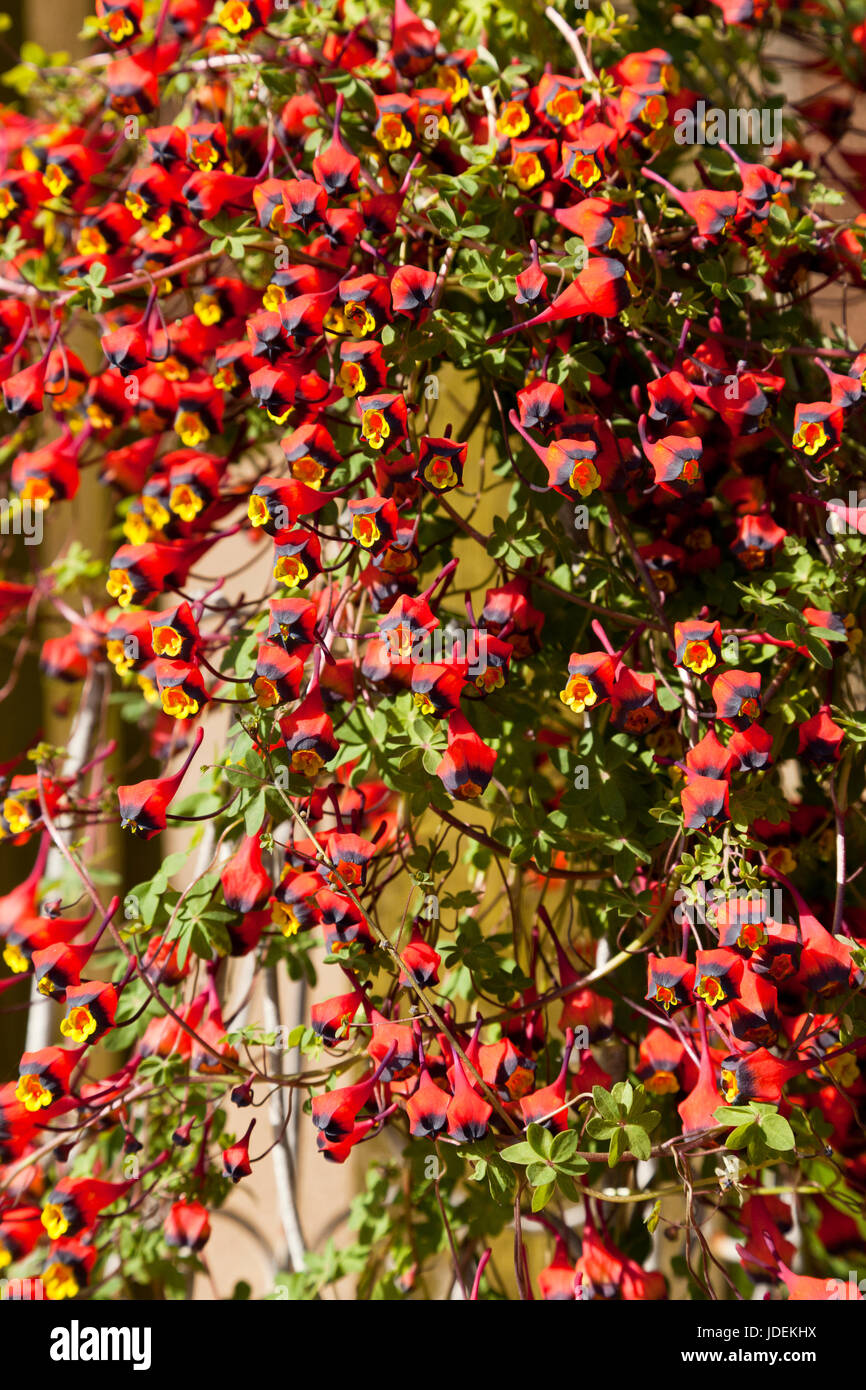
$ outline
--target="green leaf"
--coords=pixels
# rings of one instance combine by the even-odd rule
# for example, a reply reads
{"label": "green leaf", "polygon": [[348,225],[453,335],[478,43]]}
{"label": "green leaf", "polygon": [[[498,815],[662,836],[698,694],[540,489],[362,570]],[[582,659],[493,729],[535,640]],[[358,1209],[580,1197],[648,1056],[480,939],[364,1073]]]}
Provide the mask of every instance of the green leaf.
{"label": "green leaf", "polygon": [[255,835],[261,827],[266,813],[265,791],[261,791],[247,807],[244,814],[245,828],[248,836]]}
{"label": "green leaf", "polygon": [[594,1117],[588,1121],[586,1128],[588,1134],[591,1138],[603,1141],[609,1138],[619,1127],[619,1123],[613,1124],[598,1117]]}
{"label": "green leaf", "polygon": [[510,1163],[524,1165],[535,1162],[538,1156],[528,1143],[517,1143],[501,1151],[501,1156]]}
{"label": "green leaf", "polygon": [[553,1142],[553,1135],[539,1124],[531,1123],[527,1130],[527,1141],[535,1155],[548,1159],[551,1153]]}
{"label": "green leaf", "polygon": [[755,1121],[740,1125],[733,1129],[726,1138],[725,1147],[729,1149],[736,1150],[745,1148],[752,1138],[755,1127]]}
{"label": "green leaf", "polygon": [[626,1125],[625,1130],[628,1141],[628,1147],[637,1159],[646,1160],[651,1157],[651,1142],[645,1130],[636,1125]]}
{"label": "green leaf", "polygon": [[554,1136],[550,1158],[556,1164],[561,1163],[572,1157],[578,1147],[578,1136],[576,1130],[566,1130]]}
{"label": "green leaf", "polygon": [[768,1146],[776,1151],[789,1151],[795,1148],[795,1139],[793,1131],[787,1119],[777,1113],[763,1118],[760,1122],[760,1130]]}
{"label": "green leaf", "polygon": [[634,1100],[634,1090],[630,1082],[626,1080],[615,1084],[611,1093],[616,1103],[625,1108],[625,1112],[629,1113]]}
{"label": "green leaf", "polygon": [[537,1187],[553,1181],[553,1172],[549,1163],[543,1162],[536,1162],[528,1165],[526,1169],[526,1174],[527,1180],[533,1187]]}
{"label": "green leaf", "polygon": [[625,1128],[618,1126],[611,1137],[610,1148],[608,1158],[608,1167],[614,1167],[622,1155],[626,1151],[627,1145],[627,1138]]}
{"label": "green leaf", "polygon": [[555,1183],[551,1183],[535,1188],[532,1194],[531,1203],[531,1209],[533,1213],[540,1211],[549,1203],[555,1192]]}
{"label": "green leaf", "polygon": [[804,644],[812,657],[820,665],[826,669],[832,669],[833,663],[833,657],[821,640],[812,631],[804,633]]}
{"label": "green leaf", "polygon": [[721,1106],[714,1111],[714,1118],[722,1125],[729,1124],[733,1125],[751,1122],[755,1114],[750,1106]]}
{"label": "green leaf", "polygon": [[600,1086],[594,1085],[592,1089],[593,1100],[599,1114],[609,1121],[618,1122],[621,1117],[621,1112],[610,1094]]}

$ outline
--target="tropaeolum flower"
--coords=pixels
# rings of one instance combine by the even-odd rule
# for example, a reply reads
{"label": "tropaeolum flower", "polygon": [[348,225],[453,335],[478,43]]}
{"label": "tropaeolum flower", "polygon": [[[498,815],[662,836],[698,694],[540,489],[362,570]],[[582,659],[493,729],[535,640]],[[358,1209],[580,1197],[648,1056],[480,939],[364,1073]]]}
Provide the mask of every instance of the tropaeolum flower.
{"label": "tropaeolum flower", "polygon": [[[336,2],[97,0],[84,62],[26,63],[5,77],[29,102],[2,110],[0,359],[7,489],[4,548],[0,617],[11,658],[1,698],[17,697],[0,795],[8,890],[0,900],[4,1008],[42,1000],[18,1068],[0,1079],[0,1270],[40,1276],[48,1299],[84,1297],[111,1282],[165,1291],[167,1258],[193,1270],[221,1205],[276,1151],[294,1230],[312,1229],[285,1160],[287,1121],[233,1115],[284,1090],[324,1162],[369,1157],[352,1252],[287,1276],[298,1299],[357,1269],[362,1298],[407,1297],[439,1263],[475,1270],[472,1296],[529,1297],[527,1241],[549,1241],[536,1288],[543,1299],[708,1298],[758,1285],[758,1297],[837,1297],[835,1253],[863,1254],[857,1215],[866,1176],[862,1008],[866,915],[862,883],[862,509],[858,489],[866,360],[847,327],[865,287],[863,218],[838,207],[817,133],[848,167],[844,190],[864,209],[863,160],[845,142],[863,36],[829,8],[727,2],[710,18],[663,2],[655,27],[690,48],[686,68],[614,14],[504,9],[484,21],[460,3],[435,23],[401,1],[361,14]],[[754,55],[778,7],[844,95],[800,101],[760,159],[716,127],[717,68]],[[688,1257],[701,1195],[730,1237],[701,1272]],[[670,1277],[645,1266],[644,1215],[686,1255]],[[294,981],[302,1014],[290,1028],[260,1019],[259,975],[271,1004]],[[27,690],[35,632],[52,708],[49,736]],[[792,1273],[794,1216],[823,1282]],[[740,32],[704,65],[708,27],[722,18]],[[491,1258],[494,1237],[514,1222],[514,1270]],[[841,295],[843,323],[821,327],[824,285]],[[309,1006],[298,982],[319,974],[323,988]]]}

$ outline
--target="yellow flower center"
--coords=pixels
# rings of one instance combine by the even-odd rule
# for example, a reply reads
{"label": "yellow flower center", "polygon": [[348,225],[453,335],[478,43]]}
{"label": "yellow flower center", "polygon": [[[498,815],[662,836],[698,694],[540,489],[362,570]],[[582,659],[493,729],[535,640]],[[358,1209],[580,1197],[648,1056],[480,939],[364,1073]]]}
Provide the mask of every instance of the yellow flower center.
{"label": "yellow flower center", "polygon": [[110,414],[97,403],[89,403],[86,409],[87,416],[94,429],[105,431],[109,430],[113,427],[114,421]]}
{"label": "yellow flower center", "polygon": [[655,1001],[664,1008],[667,1013],[676,1005],[677,1000],[675,991],[669,987],[659,985],[656,990]]}
{"label": "yellow flower center", "polygon": [[610,238],[609,245],[610,249],[619,251],[624,254],[628,254],[633,246],[636,234],[634,219],[629,216],[618,217],[613,220],[613,231]]}
{"label": "yellow flower center", "polygon": [[272,919],[275,925],[279,926],[281,933],[288,938],[293,937],[300,930],[300,924],[291,908],[284,904],[275,901],[272,910]]}
{"label": "yellow flower center", "polygon": [[79,1045],[83,1044],[97,1029],[97,1023],[87,1006],[76,1006],[71,1009],[66,1017],[61,1021],[60,1028],[61,1033]]}
{"label": "yellow flower center", "polygon": [[738,1094],[738,1087],[734,1072],[723,1068],[720,1074],[721,1083],[726,1102],[730,1104],[734,1102]]}
{"label": "yellow flower center", "polygon": [[62,1207],[57,1204],[49,1203],[44,1208],[41,1214],[41,1222],[52,1241],[61,1238],[69,1228],[69,1223],[64,1214]]}
{"label": "yellow flower center", "polygon": [[283,288],[275,284],[270,284],[264,294],[262,304],[264,309],[273,312],[277,312],[281,304],[286,302],[286,296]]}
{"label": "yellow flower center", "polygon": [[560,699],[576,713],[582,713],[586,707],[590,707],[597,702],[597,694],[589,680],[581,674],[575,674],[569,678],[566,687],[560,694]]}
{"label": "yellow flower center", "polygon": [[50,162],[44,172],[43,179],[53,198],[60,197],[63,192],[72,182],[59,165]]}
{"label": "yellow flower center", "polygon": [[142,510],[151,526],[157,530],[163,530],[172,519],[169,511],[165,508],[157,497],[146,494],[141,499]]}
{"label": "yellow flower center", "polygon": [[457,475],[452,467],[449,459],[437,456],[430,460],[425,468],[424,475],[426,480],[433,486],[441,490],[447,488],[455,486],[458,481]]}
{"label": "yellow flower center", "polygon": [[189,411],[181,411],[178,415],[175,425],[175,431],[187,447],[194,448],[203,443],[210,437],[210,431],[197,413]]}
{"label": "yellow flower center", "polygon": [[442,66],[436,69],[435,80],[435,85],[438,89],[450,92],[454,103],[460,100],[468,93],[469,87],[468,81],[456,66]]}
{"label": "yellow flower center", "polygon": [[52,1094],[47,1088],[43,1087],[38,1077],[33,1074],[25,1074],[20,1077],[17,1085],[15,1094],[17,1099],[29,1112],[33,1113],[44,1107],[52,1105]]}
{"label": "yellow flower center", "polygon": [[148,212],[148,206],[146,201],[142,195],[133,190],[128,190],[125,196],[124,203],[126,208],[136,220],[143,221]]}
{"label": "yellow flower center", "polygon": [[520,135],[530,127],[530,116],[524,104],[517,102],[509,102],[503,109],[496,123],[498,133],[509,138],[514,138]]}
{"label": "yellow flower center", "polygon": [[107,253],[108,247],[105,239],[97,228],[93,226],[85,226],[81,231],[77,239],[76,248],[79,254],[85,257],[93,255],[103,255]]}
{"label": "yellow flower center", "polygon": [[187,366],[181,362],[174,356],[169,356],[163,363],[157,364],[158,369],[167,381],[186,381],[189,377],[189,370]]}
{"label": "yellow flower center", "polygon": [[29,961],[18,945],[11,943],[4,948],[2,955],[2,959],[10,970],[15,974],[22,974],[27,972],[29,968]]}
{"label": "yellow flower center", "polygon": [[362,303],[350,301],[344,306],[343,317],[354,337],[361,338],[374,331],[376,326],[375,319]]}
{"label": "yellow flower center", "polygon": [[260,527],[267,523],[269,519],[269,512],[266,500],[259,495],[254,494],[250,496],[248,506],[248,518],[254,527]]}
{"label": "yellow flower center", "polygon": [[155,655],[172,658],[177,657],[182,648],[183,642],[182,634],[170,626],[160,626],[153,630],[152,642]]}
{"label": "yellow flower center", "polygon": [[548,109],[562,125],[567,125],[579,119],[583,112],[584,107],[577,92],[563,88],[551,102]]}
{"label": "yellow flower center", "polygon": [[411,144],[411,134],[399,113],[386,113],[381,116],[374,132],[376,138],[383,148],[389,151],[394,151],[405,148]]}
{"label": "yellow flower center", "polygon": [[249,29],[253,24],[252,16],[244,0],[227,0],[219,12],[217,19],[218,24],[232,34],[237,35]]}
{"label": "yellow flower center", "polygon": [[601,483],[601,476],[592,461],[585,460],[577,463],[573,469],[569,480],[571,487],[583,497],[589,496]]}
{"label": "yellow flower center", "polygon": [[26,481],[20,495],[23,500],[38,504],[42,508],[47,508],[55,494],[55,490],[49,482],[43,478],[34,477]]}
{"label": "yellow flower center", "polygon": [[369,549],[380,539],[380,532],[374,516],[370,515],[361,515],[353,517],[352,532],[353,538],[363,547]]}
{"label": "yellow flower center", "polygon": [[590,155],[576,155],[569,176],[576,181],[583,187],[590,187],[600,179],[601,172],[594,158]]}
{"label": "yellow flower center", "polygon": [[347,362],[341,366],[337,379],[344,396],[351,398],[363,392],[366,385],[366,379],[362,370],[357,363]]}
{"label": "yellow flower center", "polygon": [[322,758],[314,749],[303,749],[292,752],[291,761],[291,770],[311,779],[319,773],[324,763]]}
{"label": "yellow flower center", "polygon": [[644,107],[643,120],[653,128],[657,129],[665,123],[668,113],[668,106],[665,96],[657,94],[649,97]]}
{"label": "yellow flower center", "polygon": [[171,510],[177,514],[184,522],[192,522],[205,505],[202,499],[188,484],[177,484],[172,490],[169,503]]}
{"label": "yellow flower center", "polygon": [[348,325],[345,317],[344,310],[337,306],[332,305],[327,310],[323,320],[323,328],[326,333],[345,334],[348,330]]}
{"label": "yellow flower center", "polygon": [[162,708],[165,714],[176,719],[185,719],[198,713],[200,707],[197,699],[187,693],[181,686],[164,689],[161,693]]}
{"label": "yellow flower center", "polygon": [[192,160],[204,171],[211,171],[219,160],[219,153],[211,140],[207,139],[200,141],[193,141],[191,149]]}
{"label": "yellow flower center", "polygon": [[511,175],[513,179],[523,191],[527,191],[545,180],[545,171],[536,153],[519,153],[510,167]]}
{"label": "yellow flower center", "polygon": [[794,436],[792,442],[794,446],[809,455],[813,455],[829,440],[822,422],[804,422]]}
{"label": "yellow flower center", "polygon": [[716,657],[709,644],[705,641],[691,641],[686,643],[683,659],[683,664],[689,669],[699,675],[716,664]]}
{"label": "yellow flower center", "polygon": [[279,558],[274,568],[273,575],[276,580],[290,587],[299,587],[308,577],[309,571],[299,556],[284,556]]}
{"label": "yellow flower center", "polygon": [[206,327],[212,326],[220,322],[222,318],[222,310],[216,297],[212,295],[203,295],[194,303],[194,313],[202,325]]}
{"label": "yellow flower center", "polygon": [[294,461],[291,466],[292,477],[303,482],[314,489],[318,489],[325,475],[325,467],[310,456],[308,455]]}
{"label": "yellow flower center", "polygon": [[501,668],[497,666],[489,666],[486,670],[475,678],[475,683],[478,688],[488,692],[503,686],[505,682],[503,672]]}
{"label": "yellow flower center", "polygon": [[224,391],[228,391],[234,389],[238,384],[238,376],[233,366],[229,365],[218,369],[213,379],[215,388]]}
{"label": "yellow flower center", "polygon": [[274,683],[264,677],[258,677],[253,684],[258,706],[265,709],[273,707],[280,703],[280,695]]}
{"label": "yellow flower center", "polygon": [[133,584],[127,571],[123,570],[111,570],[106,584],[106,589],[109,595],[116,600],[119,606],[123,608],[127,607],[132,603],[135,592]]}
{"label": "yellow flower center", "polygon": [[662,1070],[656,1072],[644,1082],[646,1090],[653,1094],[660,1095],[672,1093],[679,1089],[678,1083],[674,1074],[670,1071]]}
{"label": "yellow flower center", "polygon": [[719,1003],[724,997],[724,987],[719,977],[709,976],[703,979],[695,992],[712,1007]]}
{"label": "yellow flower center", "polygon": [[134,25],[131,19],[121,10],[116,10],[97,19],[97,28],[113,42],[118,43],[134,33]]}
{"label": "yellow flower center", "polygon": [[390,427],[383,413],[375,408],[364,412],[362,419],[362,436],[371,447],[377,449],[381,448],[391,432]]}
{"label": "yellow flower center", "polygon": [[49,1266],[42,1274],[43,1287],[49,1300],[56,1301],[74,1297],[79,1291],[79,1286],[73,1272],[69,1267],[58,1261]]}
{"label": "yellow flower center", "polygon": [[28,808],[19,800],[9,798],[3,802],[3,814],[13,835],[17,835],[24,832],[31,825],[31,818]]}

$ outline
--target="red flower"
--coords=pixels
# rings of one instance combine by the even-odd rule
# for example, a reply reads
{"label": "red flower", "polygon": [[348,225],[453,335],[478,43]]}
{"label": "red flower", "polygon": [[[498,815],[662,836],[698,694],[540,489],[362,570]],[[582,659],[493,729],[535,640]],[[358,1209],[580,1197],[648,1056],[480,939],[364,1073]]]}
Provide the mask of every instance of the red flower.
{"label": "red flower", "polygon": [[[457,707],[448,718],[448,748],[435,771],[449,794],[462,800],[472,800],[481,796],[489,783],[498,754],[480,738]],[[438,697],[432,688],[424,697],[433,700]],[[418,667],[414,671],[433,670],[440,669]],[[413,672],[413,690],[415,677]]]}
{"label": "red flower", "polygon": [[687,783],[681,794],[685,828],[690,830],[709,829],[714,828],[722,819],[727,819],[729,812],[729,788],[726,779],[713,776],[701,776],[690,773]]}
{"label": "red flower", "polygon": [[575,1269],[569,1258],[563,1241],[557,1236],[554,1255],[550,1263],[538,1273],[537,1280],[542,1299],[546,1301],[572,1301],[576,1298],[575,1289]]}
{"label": "red flower", "polygon": [[624,263],[607,257],[595,256],[590,258],[571,285],[554,299],[550,305],[533,318],[522,324],[517,324],[492,336],[488,341],[494,343],[504,337],[527,328],[593,314],[603,318],[613,318],[631,301]]}
{"label": "red flower", "polygon": [[730,669],[719,676],[712,683],[712,695],[718,717],[725,723],[737,730],[744,730],[759,717],[761,709],[760,698],[760,678],[759,674]]}
{"label": "red flower", "polygon": [[151,839],[165,828],[169,805],[179,789],[182,780],[201,744],[204,734],[200,725],[196,731],[191,749],[178,771],[173,776],[146,780],[135,784],[117,787],[122,826],[145,839]]}
{"label": "red flower", "polygon": [[695,977],[692,989],[694,996],[703,1000],[712,1009],[737,997],[744,968],[743,960],[733,952],[726,949],[698,950],[695,955]]}
{"label": "red flower", "polygon": [[437,278],[435,272],[411,265],[403,265],[395,271],[390,283],[391,300],[394,311],[419,322],[424,318],[435,288]]}
{"label": "red flower", "polygon": [[250,1175],[251,1169],[249,1154],[250,1136],[257,1120],[252,1119],[243,1137],[223,1151],[223,1165],[225,1175],[230,1178],[233,1183],[238,1183],[242,1178]]}
{"label": "red flower", "polygon": [[492,1113],[492,1107],[477,1091],[468,1079],[461,1060],[457,1052],[452,1052],[453,1092],[447,1107],[447,1126],[449,1135],[460,1143],[475,1143],[482,1139],[487,1131],[489,1119]]}
{"label": "red flower", "polygon": [[687,962],[677,957],[658,957],[651,953],[648,958],[648,990],[645,997],[661,1006],[666,1014],[691,1002],[691,993],[694,985],[695,967]]}
{"label": "red flower", "polygon": [[697,675],[702,675],[709,669],[716,665],[720,658],[722,638],[720,622],[702,623],[698,621],[675,622],[674,631],[676,647],[676,664],[686,667]]}
{"label": "red flower", "polygon": [[166,1242],[170,1247],[193,1252],[201,1250],[210,1238],[211,1230],[207,1209],[199,1202],[182,1200],[172,1204],[163,1224],[163,1229]]}
{"label": "red flower", "polygon": [[844,732],[832,719],[829,714],[829,710],[826,705],[814,716],[799,726],[798,743],[798,753],[808,761],[817,765],[831,764],[839,761]]}

